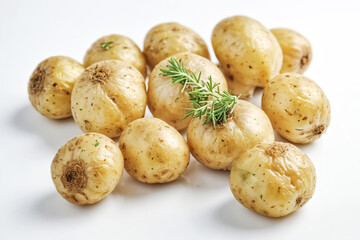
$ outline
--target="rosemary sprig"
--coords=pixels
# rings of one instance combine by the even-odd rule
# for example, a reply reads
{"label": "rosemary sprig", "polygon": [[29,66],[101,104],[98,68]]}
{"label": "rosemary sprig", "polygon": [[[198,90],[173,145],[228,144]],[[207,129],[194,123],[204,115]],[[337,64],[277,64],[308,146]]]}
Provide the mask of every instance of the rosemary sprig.
{"label": "rosemary sprig", "polygon": [[208,81],[205,82],[201,80],[201,72],[197,75],[194,73],[190,73],[185,67],[183,63],[180,64],[175,58],[171,58],[168,65],[166,65],[167,69],[160,69],[164,76],[168,76],[172,78],[172,83],[179,83],[183,84],[182,93],[188,86],[192,89],[188,92],[189,96],[189,100],[195,108],[185,109],[189,111],[185,115],[184,119],[192,115],[192,117],[201,119],[202,116],[206,116],[205,124],[211,121],[215,130],[217,124],[227,121],[227,116],[231,114],[239,96],[233,96],[228,92],[225,91],[221,92],[219,88],[220,83],[213,83],[211,75],[209,76]]}

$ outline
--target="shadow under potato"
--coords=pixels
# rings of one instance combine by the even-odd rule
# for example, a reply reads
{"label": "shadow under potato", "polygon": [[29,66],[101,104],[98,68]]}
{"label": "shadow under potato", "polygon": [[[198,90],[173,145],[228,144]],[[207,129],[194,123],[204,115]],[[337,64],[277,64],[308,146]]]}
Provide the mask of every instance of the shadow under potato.
{"label": "shadow under potato", "polygon": [[39,113],[30,105],[26,105],[16,111],[16,112],[11,118],[11,125],[18,129],[28,132],[42,138],[44,142],[53,148],[58,149],[69,140],[76,136],[81,134],[82,132],[75,123],[71,117],[64,119],[56,120],[48,119]]}
{"label": "shadow under potato", "polygon": [[296,212],[284,217],[276,218],[266,217],[248,209],[243,206],[234,198],[226,201],[215,211],[215,218],[225,224],[235,229],[240,229],[253,230],[265,228],[273,227],[280,224],[288,224],[290,219],[296,218],[297,213]]}

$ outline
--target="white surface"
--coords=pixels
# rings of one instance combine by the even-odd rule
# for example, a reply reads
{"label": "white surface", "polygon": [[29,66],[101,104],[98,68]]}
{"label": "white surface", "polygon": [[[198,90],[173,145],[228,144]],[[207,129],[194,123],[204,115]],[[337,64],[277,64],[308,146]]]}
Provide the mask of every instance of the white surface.
{"label": "white surface", "polygon": [[[206,1],[202,3],[195,1],[104,1],[0,1],[0,97],[0,148],[1,152],[0,179],[0,239],[190,239],[360,239],[359,227],[360,223],[359,187],[360,183],[360,151],[359,136],[360,132],[359,69],[360,47],[358,1],[297,1],[293,3],[289,1]],[[281,219],[272,219],[260,216],[242,207],[233,197],[228,186],[228,173],[209,170],[196,162],[193,158],[183,177],[173,183],[161,185],[149,185],[138,183],[125,173],[118,187],[108,198],[93,206],[85,207],[74,206],[62,199],[55,190],[50,175],[50,163],[58,148],[68,140],[81,132],[72,120],[52,121],[41,116],[30,105],[27,94],[27,83],[30,75],[38,63],[48,57],[55,55],[69,56],[81,61],[88,47],[98,38],[107,34],[116,33],[129,36],[141,47],[144,36],[151,27],[161,22],[176,21],[192,28],[206,40],[210,49],[210,38],[213,27],[222,19],[234,15],[245,15],[253,17],[269,27],[288,27],[299,31],[311,41],[314,52],[314,58],[306,75],[314,80],[321,86],[331,102],[332,112],[332,121],[327,133],[312,145],[300,146],[314,162],[317,172],[317,188],[313,199],[296,213]],[[253,101],[259,106],[260,91]]]}

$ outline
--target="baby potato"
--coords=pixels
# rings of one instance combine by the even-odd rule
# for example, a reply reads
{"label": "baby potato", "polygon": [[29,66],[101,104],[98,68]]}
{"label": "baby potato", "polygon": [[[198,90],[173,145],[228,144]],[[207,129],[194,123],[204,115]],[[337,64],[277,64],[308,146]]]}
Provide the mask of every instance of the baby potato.
{"label": "baby potato", "polygon": [[113,140],[101,134],[95,133],[87,133],[74,138],[61,147],[54,158],[51,165],[51,175],[56,188],[63,198],[72,203],[77,205],[92,204],[97,202],[104,198],[112,192],[118,183],[123,173],[124,163],[121,151]]}
{"label": "baby potato", "polygon": [[248,85],[244,85],[243,83],[236,81],[238,82],[233,81],[233,79],[231,80],[223,71],[224,75],[224,76],[227,82],[228,87],[231,92],[232,95],[240,96],[240,99],[251,99],[253,96],[254,92],[256,88],[255,86]]}
{"label": "baby potato", "polygon": [[75,81],[84,70],[84,67],[76,61],[68,57],[58,56],[51,57],[41,62],[35,69],[30,78],[28,85],[28,92],[30,101],[34,108],[45,117],[52,119],[59,119],[66,118],[71,116],[71,94]]}
{"label": "baby potato", "polygon": [[326,131],[330,121],[330,104],[327,98],[319,86],[310,79],[302,75],[295,73],[284,73],[277,76],[265,86],[262,98],[262,108],[269,117],[275,130],[282,136],[288,140],[295,143],[310,143],[317,139]]}
{"label": "baby potato", "polygon": [[182,135],[175,129],[160,119],[154,118],[143,118],[131,122],[122,133],[119,140],[119,145],[124,155],[125,167],[127,173],[139,181],[147,183],[163,183],[170,182],[176,179],[185,171],[190,159],[190,154],[188,146]]}
{"label": "baby potato", "polygon": [[209,51],[203,39],[197,34],[192,30],[184,26],[177,23],[164,23],[156,26],[151,29],[147,34],[144,41],[144,53],[148,64],[151,69],[161,61],[166,58],[175,54],[183,52],[189,52],[197,54],[206,58],[210,59]]}
{"label": "baby potato", "polygon": [[232,162],[241,156],[248,149],[263,141],[274,141],[274,133],[270,121],[266,115],[262,110],[251,103],[243,100],[238,100],[233,110],[233,112],[229,117],[225,123],[217,124],[215,131],[212,124],[210,123],[204,125],[205,119],[204,116],[201,120],[197,118],[192,119],[187,130],[187,139],[190,150],[195,159],[209,168],[216,169],[231,170]]}
{"label": "baby potato", "polygon": [[310,42],[306,38],[300,34],[292,30],[283,28],[278,28],[274,29],[271,29],[271,31],[278,41],[282,49],[283,55],[283,63],[281,68],[280,73],[292,72],[302,74],[308,67],[311,61],[312,57],[312,50]]}
{"label": "baby potato", "polygon": [[306,154],[292,144],[277,142],[264,142],[248,150],[235,161],[230,173],[230,187],[233,194],[238,201],[247,208],[255,211],[260,214],[271,217],[281,217],[289,214],[295,211],[304,205],[313,195],[315,190],[316,180],[315,169],[311,161]]}
{"label": "baby potato", "polygon": [[235,84],[229,84],[229,86],[234,86],[234,89],[230,88],[231,92],[237,93],[236,84],[238,82],[244,85],[253,86],[258,86],[262,87],[272,78],[279,73],[282,63],[282,52],[279,44],[271,32],[256,20],[243,16],[234,16],[223,20],[217,24],[212,33],[212,44],[216,55],[225,74]]}
{"label": "baby potato", "polygon": [[124,128],[131,122],[136,119],[144,117],[146,105],[146,97],[145,82],[143,77],[137,69],[121,61],[115,60],[106,60],[94,64],[87,68],[79,78],[74,87],[71,102],[72,113],[75,121],[84,132],[96,132],[104,134],[111,138],[119,136]]}
{"label": "baby potato", "polygon": [[[171,58],[169,57],[160,62],[152,71],[149,77],[147,97],[148,95],[148,105],[150,110],[154,116],[163,120],[178,130],[182,130],[186,128],[192,118],[183,119],[186,112],[187,112],[186,108],[193,108],[193,105],[189,101],[189,96],[188,92],[192,89],[187,88],[182,93],[183,85],[180,83],[172,83],[172,77],[164,76],[160,69],[167,69],[166,66]],[[226,81],[223,75],[216,65],[207,59],[198,55],[191,53],[180,53],[173,56],[172,57],[182,63],[188,71],[196,74],[197,77],[201,71],[201,80],[207,82],[210,75],[214,83],[220,83],[219,88],[222,91],[227,89]]]}
{"label": "baby potato", "polygon": [[87,52],[84,58],[84,66],[87,67],[97,62],[105,60],[118,60],[123,61],[128,64],[136,68],[142,74],[145,79],[147,75],[147,71],[145,58],[140,50],[133,40],[127,37],[120,35],[109,35],[101,38],[96,41],[90,48]]}

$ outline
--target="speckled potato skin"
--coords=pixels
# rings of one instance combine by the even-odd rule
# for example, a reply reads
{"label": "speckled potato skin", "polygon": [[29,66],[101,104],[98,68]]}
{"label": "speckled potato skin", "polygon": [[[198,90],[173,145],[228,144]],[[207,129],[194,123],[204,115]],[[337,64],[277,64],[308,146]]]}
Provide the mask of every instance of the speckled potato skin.
{"label": "speckled potato skin", "polygon": [[327,98],[319,86],[312,80],[302,75],[294,73],[285,73],[277,76],[265,86],[262,98],[262,108],[269,117],[275,130],[282,136],[288,140],[295,143],[310,143],[317,139],[326,131],[331,119],[330,104]]}
{"label": "speckled potato skin", "polygon": [[117,60],[106,60],[94,64],[87,68],[79,78],[73,89],[71,104],[73,116],[75,121],[84,132],[96,132],[104,134],[109,137],[118,137],[126,126],[135,119],[141,118],[145,115],[146,101],[145,81],[141,74],[134,67]]}
{"label": "speckled potato skin", "polygon": [[[138,46],[130,38],[120,35],[109,35],[101,38],[94,42],[92,46],[88,50],[84,58],[84,66],[87,67],[97,62],[105,60],[118,60],[123,61],[128,64],[134,66],[146,79],[147,73],[146,61],[143,54],[140,50]],[[108,42],[113,42],[108,50],[101,47],[101,45]]]}
{"label": "speckled potato skin", "polygon": [[233,194],[238,201],[247,208],[255,211],[260,214],[271,217],[280,217],[285,216],[295,211],[303,206],[314,194],[316,182],[316,176],[315,169],[311,161],[306,154],[292,144],[277,142],[264,142],[247,151],[235,161],[230,173],[230,187]]}
{"label": "speckled potato skin", "polygon": [[[242,83],[241,82],[231,81],[228,76],[224,73],[224,76],[227,82],[228,88],[232,95],[240,96],[240,99],[250,99],[253,97],[256,87],[257,86],[245,85]],[[220,69],[222,68],[219,65]]]}
{"label": "speckled potato skin", "polygon": [[72,203],[77,205],[92,204],[97,202],[104,198],[112,192],[118,183],[123,173],[124,163],[121,151],[113,140],[101,134],[95,133],[87,133],[72,139],[59,149],[51,164],[51,173],[54,184],[57,190],[63,198]]}
{"label": "speckled potato skin", "polygon": [[29,100],[35,109],[44,116],[51,119],[59,119],[66,118],[71,116],[71,95],[74,83],[82,72],[84,71],[84,67],[76,61],[68,57],[58,56],[50,57],[39,64],[31,75],[28,85]]}
{"label": "speckled potato skin", "polygon": [[274,29],[271,29],[271,31],[278,41],[282,49],[283,55],[283,63],[281,68],[280,73],[292,72],[301,74],[305,72],[309,65],[312,59],[312,48],[310,43],[305,37],[298,33],[292,30],[283,28],[278,28]]}
{"label": "speckled potato skin", "polygon": [[124,155],[125,167],[127,173],[139,181],[146,183],[166,183],[176,180],[185,170],[188,164],[189,164],[190,156],[189,148],[183,136],[175,129],[162,120],[155,118],[141,118],[130,123],[121,135],[119,141],[120,148]]}
{"label": "speckled potato skin", "polygon": [[205,118],[199,119],[197,118],[192,120],[187,130],[187,139],[190,150],[195,159],[209,168],[216,169],[231,170],[232,162],[240,157],[248,149],[263,141],[274,141],[274,133],[270,121],[264,112],[259,108],[249,102],[243,100],[239,100],[235,107],[231,116],[226,123],[218,124],[214,131],[212,123],[204,124]]}
{"label": "speckled potato skin", "polygon": [[181,52],[190,52],[204,57],[210,59],[209,51],[203,39],[197,34],[192,30],[188,28],[177,23],[164,23],[156,26],[151,29],[147,34],[144,41],[144,52],[148,64],[151,69],[161,61],[166,58]]}
{"label": "speckled potato skin", "polygon": [[[282,52],[279,44],[276,39],[270,31],[257,21],[244,16],[234,16],[223,20],[217,24],[212,33],[212,43],[214,51],[224,72],[231,81],[238,82],[244,85],[263,87],[269,80],[279,73],[282,63]],[[236,87],[229,90],[236,91]],[[229,83],[230,86],[234,85]]]}
{"label": "speckled potato skin", "polygon": [[[171,57],[169,57],[160,62],[152,71],[149,77],[147,97],[148,95],[148,105],[151,112],[154,116],[163,120],[178,130],[182,130],[186,128],[192,118],[183,119],[187,111],[186,108],[193,108],[193,105],[189,101],[189,97],[188,92],[190,88],[185,89],[184,92],[180,92],[184,86],[180,83],[172,83],[172,77],[164,77],[160,69],[167,69],[166,66]],[[226,81],[222,73],[217,66],[207,59],[198,55],[191,53],[181,53],[171,56],[180,62],[182,62],[188,71],[195,73],[197,76],[201,71],[201,80],[207,82],[209,76],[212,76],[213,83],[220,83],[219,87],[221,91],[227,90],[227,86]]]}

